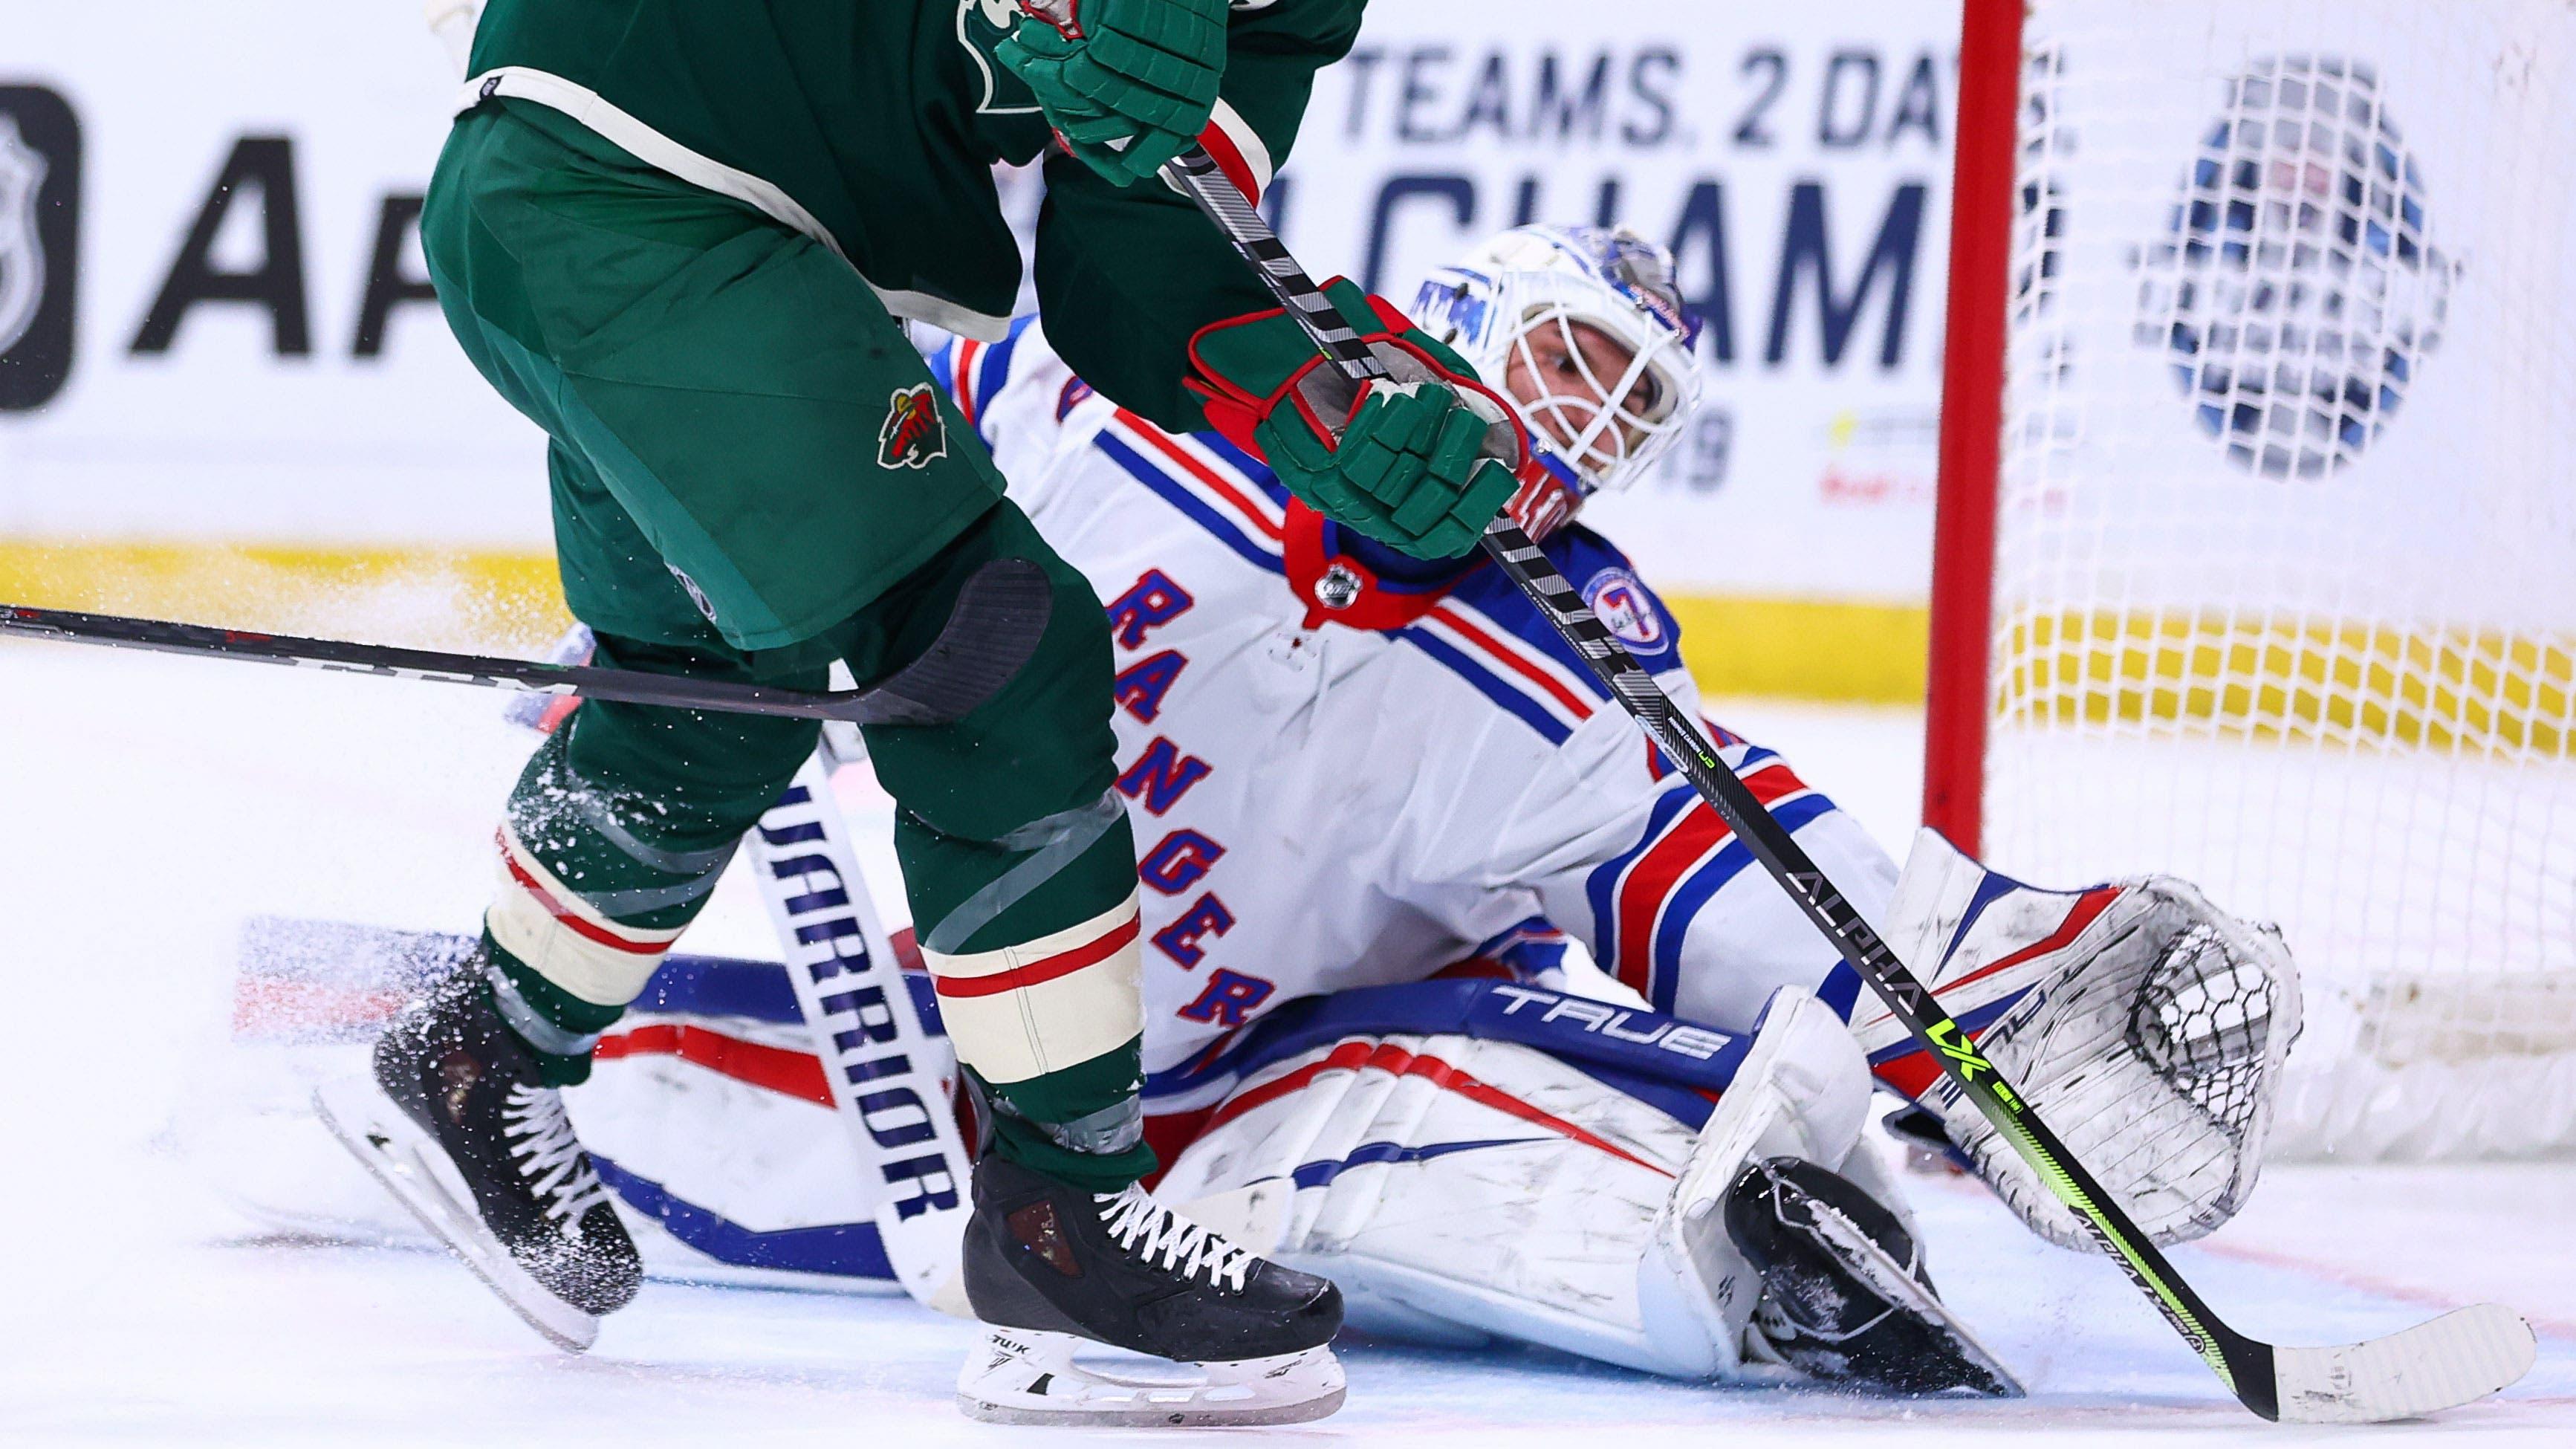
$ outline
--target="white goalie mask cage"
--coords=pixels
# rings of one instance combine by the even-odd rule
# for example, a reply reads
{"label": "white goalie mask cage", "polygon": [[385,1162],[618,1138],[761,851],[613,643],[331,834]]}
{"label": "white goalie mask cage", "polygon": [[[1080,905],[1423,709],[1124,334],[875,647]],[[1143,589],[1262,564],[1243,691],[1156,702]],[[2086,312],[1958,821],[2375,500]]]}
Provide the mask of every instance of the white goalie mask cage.
{"label": "white goalie mask cage", "polygon": [[[1513,400],[1535,437],[1553,447],[1577,473],[1582,494],[1626,488],[1652,466],[1680,435],[1699,403],[1703,381],[1696,353],[1698,325],[1681,304],[1670,251],[1623,228],[1524,226],[1501,233],[1426,280],[1412,309],[1420,327],[1464,356],[1487,383]],[[1580,328],[1596,329],[1626,355],[1624,368],[1606,375],[1579,343]],[[1526,398],[1515,384],[1524,377],[1539,395]],[[1541,338],[1561,364],[1541,358]]]}

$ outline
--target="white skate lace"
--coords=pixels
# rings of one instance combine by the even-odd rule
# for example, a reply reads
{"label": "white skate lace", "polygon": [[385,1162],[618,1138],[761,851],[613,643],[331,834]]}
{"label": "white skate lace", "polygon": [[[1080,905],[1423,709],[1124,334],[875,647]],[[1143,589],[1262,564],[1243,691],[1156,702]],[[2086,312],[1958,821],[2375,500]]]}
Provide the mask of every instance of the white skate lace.
{"label": "white skate lace", "polygon": [[546,1205],[544,1211],[568,1238],[577,1235],[579,1221],[590,1209],[608,1202],[608,1190],[582,1153],[581,1145],[571,1127],[558,1090],[522,1085],[513,1086],[502,1112],[504,1137],[511,1139],[509,1154],[520,1161],[520,1171]]}
{"label": "white skate lace", "polygon": [[1187,1278],[1202,1277],[1212,1285],[1228,1291],[1242,1292],[1245,1276],[1257,1257],[1207,1228],[1178,1215],[1149,1196],[1142,1188],[1132,1185],[1117,1194],[1094,1194],[1105,1225],[1121,1247],[1149,1261],[1159,1260],[1163,1266]]}

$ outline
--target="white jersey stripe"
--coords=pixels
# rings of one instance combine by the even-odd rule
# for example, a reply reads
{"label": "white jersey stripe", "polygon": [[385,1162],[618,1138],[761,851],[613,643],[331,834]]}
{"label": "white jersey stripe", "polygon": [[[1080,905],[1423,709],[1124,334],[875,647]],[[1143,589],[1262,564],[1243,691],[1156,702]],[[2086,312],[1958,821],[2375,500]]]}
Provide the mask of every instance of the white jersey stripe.
{"label": "white jersey stripe", "polygon": [[1192,494],[1269,549],[1280,549],[1284,531],[1284,514],[1257,487],[1203,449],[1189,447],[1121,409],[1107,430],[1124,442],[1160,476]]}
{"label": "white jersey stripe", "polygon": [[1595,711],[1601,695],[1597,682],[1578,668],[1533,645],[1482,611],[1453,599],[1443,603],[1434,611],[1463,626],[1471,626],[1491,641],[1487,652],[1506,655],[1520,673],[1542,676],[1548,683],[1539,685],[1580,719],[1588,719]]}
{"label": "white jersey stripe", "polygon": [[1476,625],[1473,615],[1445,604],[1425,615],[1415,625],[1473,661],[1504,687],[1528,699],[1533,705],[1568,729],[1582,724],[1592,713],[1556,677],[1531,665],[1527,657],[1500,644],[1498,631]]}

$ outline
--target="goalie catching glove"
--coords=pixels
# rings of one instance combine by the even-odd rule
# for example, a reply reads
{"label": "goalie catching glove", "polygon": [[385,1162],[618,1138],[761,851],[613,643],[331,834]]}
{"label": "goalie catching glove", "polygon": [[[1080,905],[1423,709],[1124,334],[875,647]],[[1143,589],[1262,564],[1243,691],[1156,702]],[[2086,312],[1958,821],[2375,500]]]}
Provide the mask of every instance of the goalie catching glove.
{"label": "goalie catching glove", "polygon": [[1025,17],[995,51],[997,59],[1031,88],[1046,119],[1068,151],[1113,183],[1126,186],[1151,177],[1196,140],[1211,118],[1227,56],[1227,0],[1022,0]]}
{"label": "goalie catching glove", "polygon": [[1329,365],[1297,321],[1278,308],[1210,325],[1191,341],[1192,391],[1202,397],[1209,425],[1267,460],[1284,487],[1316,511],[1371,538],[1420,558],[1464,555],[1521,484],[1517,474],[1530,465],[1526,442],[1509,406],[1482,384],[1462,357],[1425,334],[1391,304],[1338,277],[1324,287],[1326,294],[1393,377],[1361,384],[1351,397],[1347,380]]}
{"label": "goalie catching glove", "polygon": [[[1889,908],[1888,945],[1922,977],[2040,1117],[2155,1242],[2166,1245],[2202,1237],[2236,1214],[2255,1186],[2286,1056],[2301,1027],[2296,969],[2277,930],[2227,916],[2179,878],[2154,876],[2066,893],[2036,889],[1993,873],[1929,830],[1920,833]],[[1946,1075],[1903,1083],[1939,1121],[1942,1136],[2035,1232],[2065,1247],[2086,1248],[2093,1242],[2083,1225]],[[1902,1078],[1909,1064],[1904,1029],[1883,1012],[1865,1008],[1854,1015],[1854,1030],[1884,1078]]]}

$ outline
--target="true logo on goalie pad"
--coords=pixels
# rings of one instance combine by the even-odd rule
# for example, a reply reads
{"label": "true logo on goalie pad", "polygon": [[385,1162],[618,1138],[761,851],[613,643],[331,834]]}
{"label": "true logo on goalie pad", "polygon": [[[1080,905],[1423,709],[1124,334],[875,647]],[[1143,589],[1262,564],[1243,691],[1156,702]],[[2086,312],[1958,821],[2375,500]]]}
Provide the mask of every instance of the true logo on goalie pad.
{"label": "true logo on goalie pad", "polygon": [[1723,1033],[1662,1017],[1657,1013],[1505,983],[1494,983],[1489,987],[1492,997],[1504,1003],[1499,1014],[1505,1017],[1518,1016],[1525,1007],[1534,1008],[1534,1021],[1540,1025],[1564,1022],[1584,1033],[1601,1035],[1621,1044],[1677,1054],[1695,1061],[1710,1061],[1739,1042]]}

